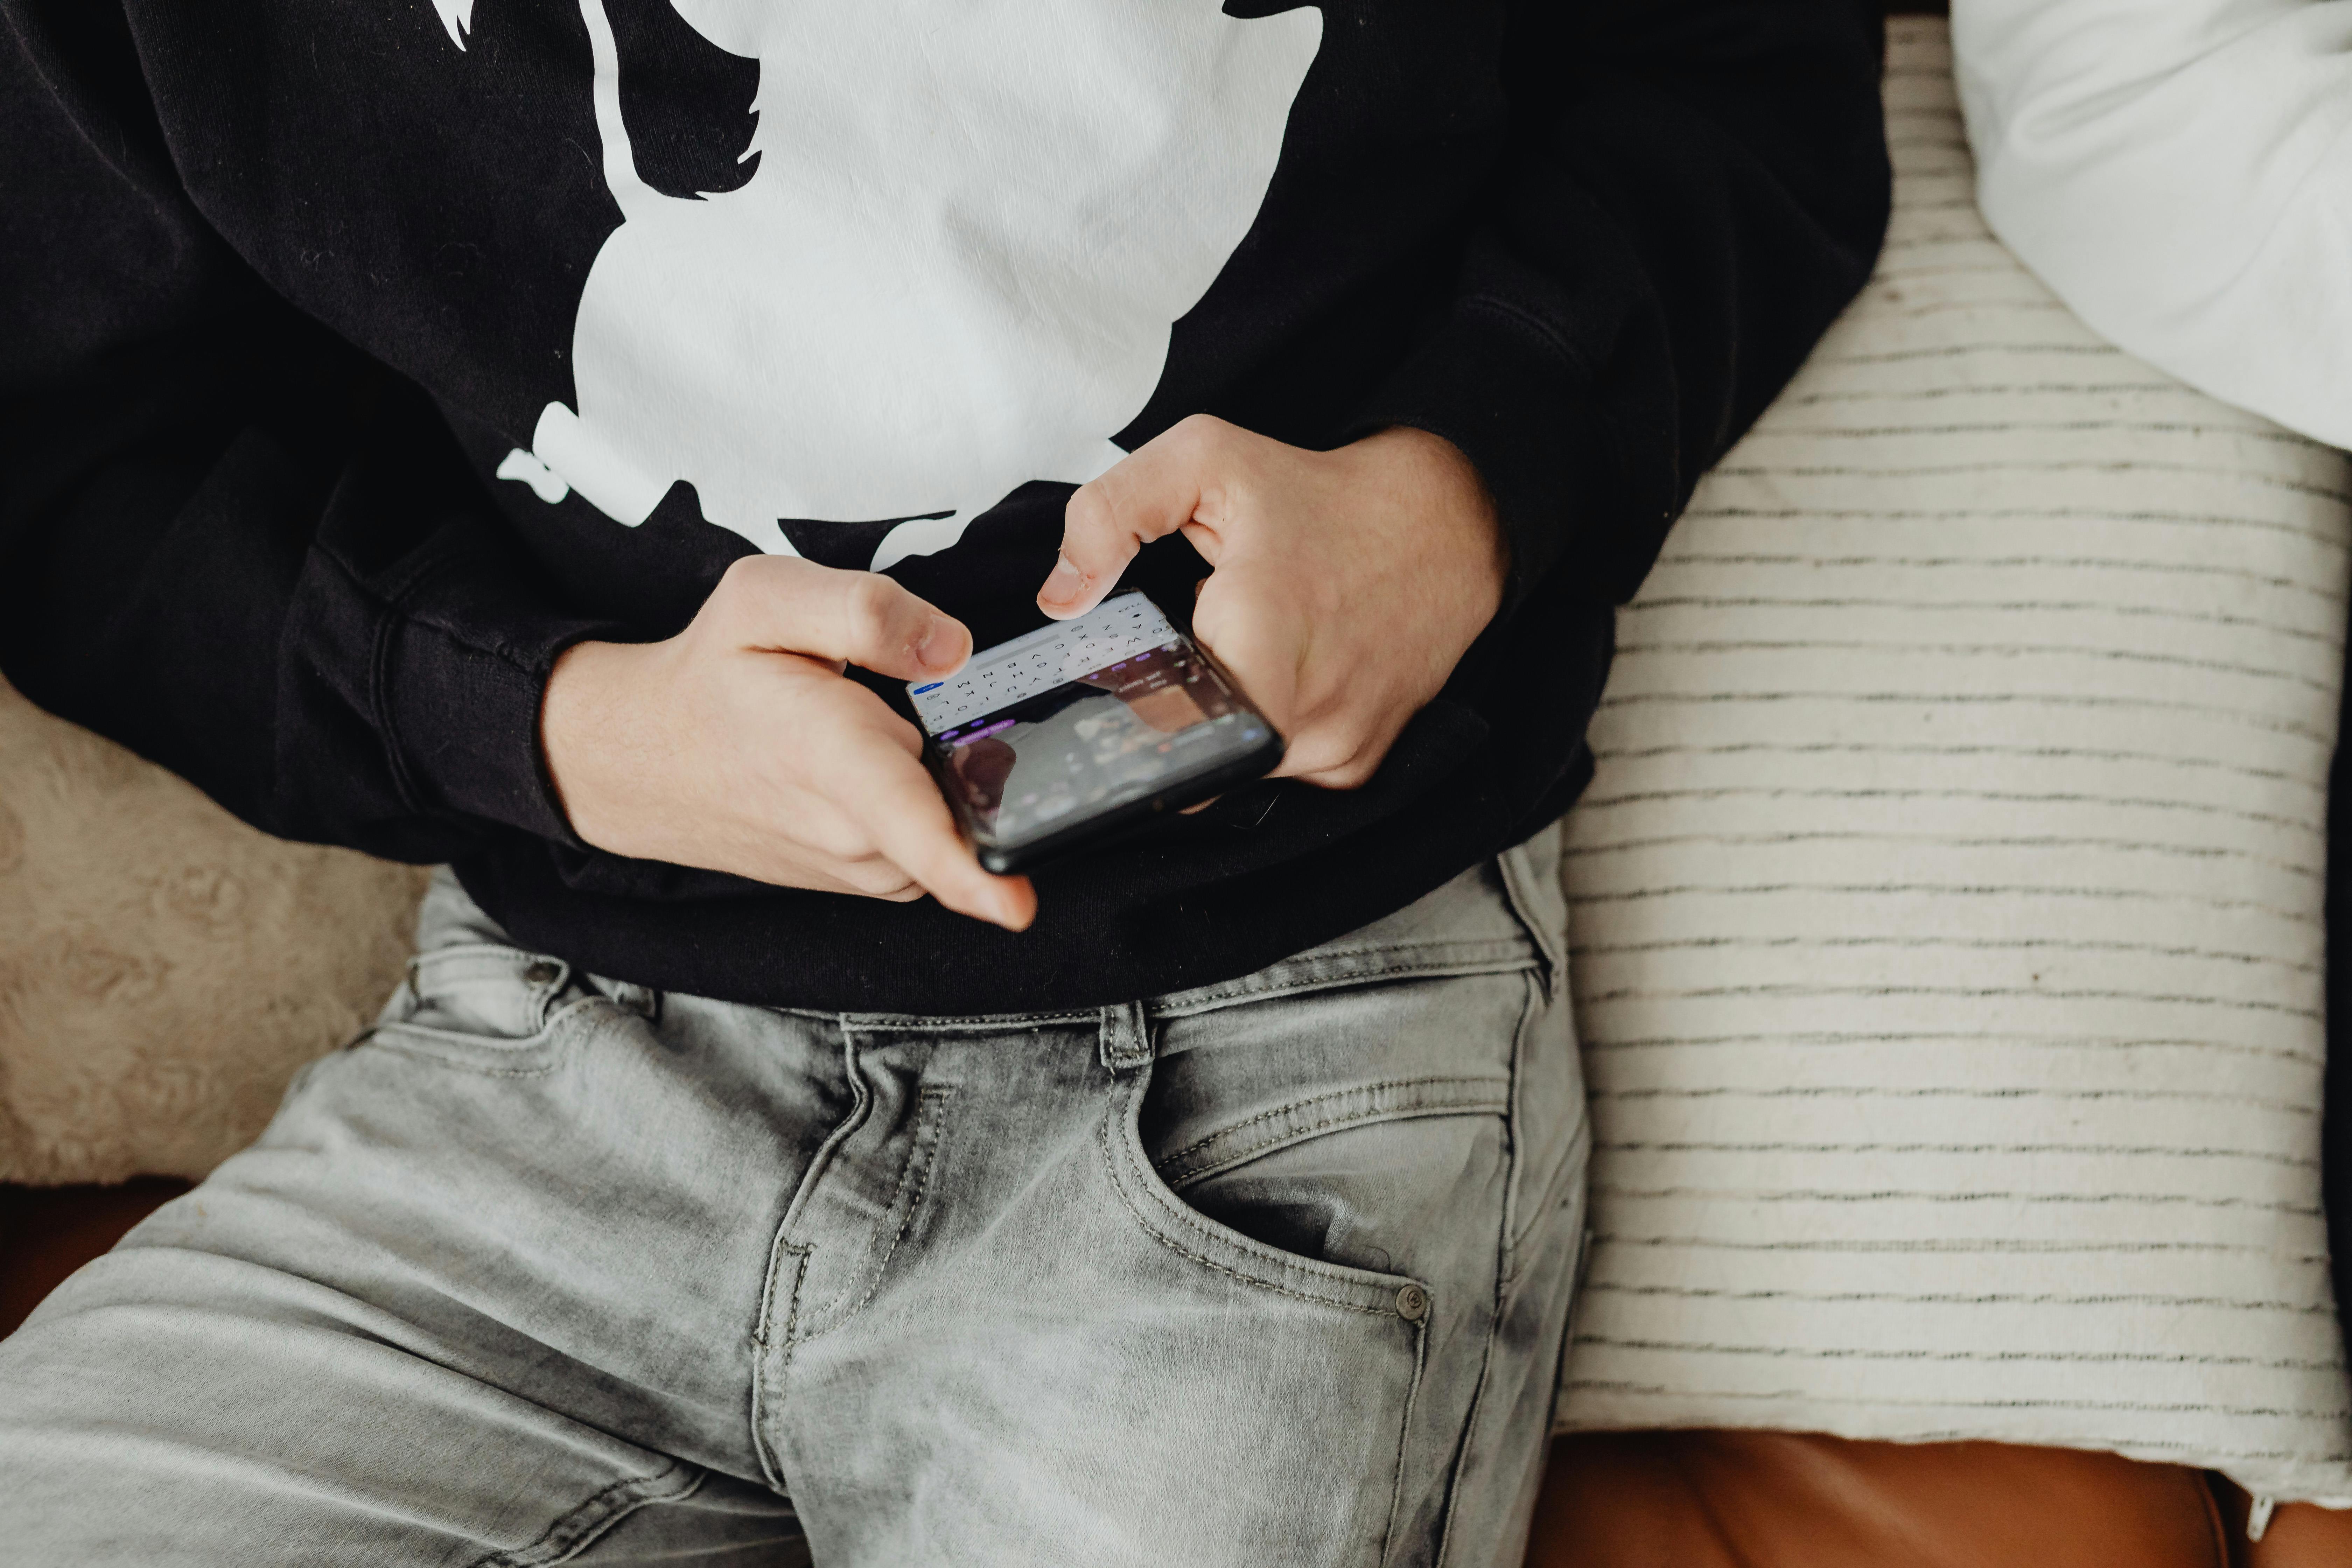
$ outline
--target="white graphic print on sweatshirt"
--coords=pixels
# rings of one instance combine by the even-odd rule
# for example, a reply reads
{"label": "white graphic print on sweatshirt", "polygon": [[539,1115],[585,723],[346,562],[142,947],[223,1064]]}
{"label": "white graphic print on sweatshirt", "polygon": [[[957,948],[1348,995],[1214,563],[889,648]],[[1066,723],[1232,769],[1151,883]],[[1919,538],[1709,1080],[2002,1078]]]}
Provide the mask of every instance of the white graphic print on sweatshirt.
{"label": "white graphic print on sweatshirt", "polygon": [[[1139,414],[1161,376],[1173,323],[1204,295],[1257,216],[1276,163],[1290,108],[1321,43],[1322,17],[1313,7],[1238,20],[1210,0],[867,0],[861,4],[788,4],[783,0],[668,0],[715,47],[761,61],[754,176],[733,193],[674,199],[639,178],[622,117],[619,57],[603,0],[579,0],[593,48],[593,100],[606,182],[625,217],[590,268],[573,331],[577,409],[552,402],[498,472],[556,500],[571,488],[620,523],[640,524],[678,479],[694,484],[704,517],[773,553],[795,552],[778,520],[902,521],[880,540],[873,567],[952,546],[971,519],[1032,479],[1085,482],[1125,455],[1109,438]],[[471,18],[472,0],[435,0],[454,41]]]}

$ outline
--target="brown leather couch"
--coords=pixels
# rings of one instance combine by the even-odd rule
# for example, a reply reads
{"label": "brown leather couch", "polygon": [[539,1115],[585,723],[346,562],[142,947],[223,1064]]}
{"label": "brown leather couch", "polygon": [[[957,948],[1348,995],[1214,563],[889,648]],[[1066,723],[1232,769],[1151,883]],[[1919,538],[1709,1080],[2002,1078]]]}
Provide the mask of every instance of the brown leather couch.
{"label": "brown leather couch", "polygon": [[[2246,1541],[2247,1497],[2219,1477],[2103,1455],[1978,1443],[1907,1446],[1780,1433],[1689,1431],[1583,1435],[1557,1440],[1534,1531],[1528,1568],[2343,1568],[2352,1564],[2352,1516],[2294,1504],[2277,1510],[2260,1543]],[[186,1184],[152,1178],[113,1187],[0,1188],[0,1336],[11,1331],[55,1285]]]}

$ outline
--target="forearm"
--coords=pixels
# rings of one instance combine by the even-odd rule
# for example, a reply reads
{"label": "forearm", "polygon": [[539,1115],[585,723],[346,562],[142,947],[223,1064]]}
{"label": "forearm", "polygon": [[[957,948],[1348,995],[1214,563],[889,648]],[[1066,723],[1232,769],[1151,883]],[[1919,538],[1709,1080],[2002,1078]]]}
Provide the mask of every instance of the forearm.
{"label": "forearm", "polygon": [[1979,202],[1995,232],[2084,321],[2122,347],[2202,389],[2340,447],[2352,439],[2352,6],[2290,0],[1957,0],[1952,25],[1958,77],[1978,164]]}
{"label": "forearm", "polygon": [[124,19],[100,3],[0,0],[0,182],[12,209],[0,236],[0,669],[37,703],[132,746],[268,831],[421,860],[455,857],[499,830],[565,836],[535,749],[539,691],[557,649],[596,627],[561,614],[426,397],[272,294],[212,229],[177,181]]}
{"label": "forearm", "polygon": [[1633,593],[1696,480],[1761,411],[1866,277],[1885,226],[1888,185],[1877,86],[1875,15],[1836,0],[1682,0],[1578,8],[1526,5],[1508,48],[1513,143],[1465,239],[1454,298],[1366,411],[1367,426],[1405,423],[1433,431],[1467,453],[1489,485],[1514,555],[1513,599],[1554,567],[1571,573],[1580,591],[1622,598]]}
{"label": "forearm", "polygon": [[539,689],[557,650],[597,624],[568,619],[546,602],[425,400],[313,327],[252,314],[180,331],[106,355],[5,401],[0,446],[0,668],[33,700],[180,773],[241,816],[269,832],[422,861],[455,857],[501,827],[560,837],[567,831],[540,778],[534,727]]}

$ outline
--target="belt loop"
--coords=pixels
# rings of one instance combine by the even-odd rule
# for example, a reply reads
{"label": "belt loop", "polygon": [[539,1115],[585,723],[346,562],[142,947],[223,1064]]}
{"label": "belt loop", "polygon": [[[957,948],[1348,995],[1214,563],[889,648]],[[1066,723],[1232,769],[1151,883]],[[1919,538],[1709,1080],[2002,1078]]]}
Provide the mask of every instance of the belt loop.
{"label": "belt loop", "polygon": [[1562,827],[1557,821],[1497,857],[1497,867],[1508,904],[1537,947],[1543,963],[1546,998],[1556,999],[1566,991],[1568,909],[1561,877]]}
{"label": "belt loop", "polygon": [[1140,1001],[1104,1006],[1100,1014],[1099,1052],[1103,1067],[1114,1075],[1147,1065],[1153,1058],[1148,1015]]}
{"label": "belt loop", "polygon": [[658,1023],[660,1019],[662,993],[635,983],[608,980],[594,976],[585,976],[589,983],[620,1008],[647,1021]]}

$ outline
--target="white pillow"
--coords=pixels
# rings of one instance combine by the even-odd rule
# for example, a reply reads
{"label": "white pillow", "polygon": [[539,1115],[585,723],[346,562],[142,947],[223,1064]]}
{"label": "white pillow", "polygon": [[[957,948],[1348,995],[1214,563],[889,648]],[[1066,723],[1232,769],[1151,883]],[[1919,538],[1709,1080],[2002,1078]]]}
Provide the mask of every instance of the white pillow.
{"label": "white pillow", "polygon": [[1620,628],[1621,654],[1592,736],[1599,773],[1567,836],[1578,1005],[1595,1118],[1594,1247],[1563,1388],[1562,1427],[1767,1426],[1903,1440],[1975,1438],[2087,1448],[2211,1468],[2277,1498],[2352,1498],[2352,1426],[2320,1209],[2324,815],[2340,678],[2352,479],[2343,456],[2200,395],[2098,341],[1991,238],[1978,216],[1941,20],[1894,21],[1886,92],[1897,175],[1895,225],[1875,279],[1760,424],[1706,480]]}

